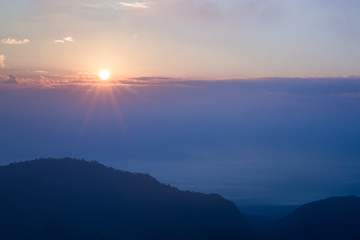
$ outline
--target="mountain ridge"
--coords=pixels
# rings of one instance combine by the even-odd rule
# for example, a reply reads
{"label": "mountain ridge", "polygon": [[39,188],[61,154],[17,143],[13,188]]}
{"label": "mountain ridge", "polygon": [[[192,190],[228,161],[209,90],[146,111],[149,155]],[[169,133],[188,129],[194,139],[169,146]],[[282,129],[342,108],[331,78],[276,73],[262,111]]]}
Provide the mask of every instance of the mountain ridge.
{"label": "mountain ridge", "polygon": [[332,240],[333,239],[351,240],[360,239],[360,198],[351,194],[350,196],[338,197],[332,197],[308,203],[301,206],[291,213],[277,221],[272,227],[270,235],[272,239],[281,240],[289,239],[296,240],[305,239],[309,240],[324,239]]}
{"label": "mountain ridge", "polygon": [[0,190],[4,193],[0,201],[0,211],[2,215],[0,225],[0,239],[99,239],[231,239],[264,239],[246,221],[233,203],[216,194],[207,194],[183,191],[171,186],[162,184],[148,174],[132,173],[107,167],[99,163],[69,158],[62,159],[39,159],[0,166]]}

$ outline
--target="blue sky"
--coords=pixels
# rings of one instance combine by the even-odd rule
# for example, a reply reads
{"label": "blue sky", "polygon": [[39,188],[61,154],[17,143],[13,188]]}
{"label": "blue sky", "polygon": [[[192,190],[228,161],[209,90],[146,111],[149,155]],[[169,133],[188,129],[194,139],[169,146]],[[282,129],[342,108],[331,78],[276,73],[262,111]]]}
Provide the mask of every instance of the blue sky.
{"label": "blue sky", "polygon": [[8,79],[0,87],[0,107],[1,111],[0,126],[1,164],[41,157],[59,157],[70,156],[99,161],[107,165],[127,170],[150,173],[161,181],[185,189],[212,193],[217,192],[241,204],[296,204],[336,195],[360,194],[360,143],[359,139],[360,133],[360,78],[274,79],[201,81],[149,78],[128,79],[126,85],[69,85],[69,81],[49,87],[28,86],[20,79]]}
{"label": "blue sky", "polygon": [[[360,194],[360,140],[360,70],[360,1],[350,0],[161,0],[138,1],[108,0],[104,1],[86,0],[1,0],[0,8],[0,164],[40,157],[65,157],[70,156],[95,160],[122,169],[150,173],[161,181],[186,189],[207,192],[217,192],[241,204],[296,204],[336,195]],[[100,80],[97,73],[106,68],[112,76],[106,81]]]}

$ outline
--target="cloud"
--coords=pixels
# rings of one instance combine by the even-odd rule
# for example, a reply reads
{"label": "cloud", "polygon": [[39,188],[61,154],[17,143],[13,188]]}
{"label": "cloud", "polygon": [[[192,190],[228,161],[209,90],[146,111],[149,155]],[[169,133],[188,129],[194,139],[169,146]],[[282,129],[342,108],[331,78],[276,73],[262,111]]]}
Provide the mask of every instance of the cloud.
{"label": "cloud", "polygon": [[19,40],[12,38],[8,38],[6,39],[2,39],[1,42],[5,44],[14,45],[21,45],[29,43],[30,41],[29,39]]}
{"label": "cloud", "polygon": [[10,74],[8,76],[8,80],[3,81],[3,83],[8,84],[18,84],[18,83],[15,76],[14,76]]}
{"label": "cloud", "polygon": [[243,23],[245,25],[252,23],[257,25],[258,22],[268,24],[274,23],[283,18],[284,5],[275,0],[228,0],[224,1],[208,0],[180,0],[164,1],[165,0],[154,2],[155,14],[162,16],[171,17],[171,18],[178,17],[182,20],[185,18],[192,21],[197,20],[203,20],[211,22],[214,21],[225,21],[228,23],[236,23],[236,26]]}
{"label": "cloud", "polygon": [[148,3],[142,2],[131,2],[107,1],[109,2],[102,3],[90,4],[86,4],[87,7],[99,9],[106,9],[119,10],[123,10],[126,8],[141,9],[145,9],[150,8],[148,5]]}
{"label": "cloud", "polygon": [[[118,88],[122,87],[131,88],[136,88],[143,87],[148,89],[151,87],[171,87],[192,88],[196,89],[205,88],[213,88],[220,92],[228,92],[228,94],[236,95],[248,96],[252,99],[262,98],[275,99],[280,99],[286,101],[290,99],[296,99],[303,101],[309,101],[310,98],[315,97],[325,99],[329,97],[339,99],[347,97],[346,99],[360,99],[360,78],[353,79],[343,78],[272,78],[212,79],[175,78],[163,76],[140,76],[132,78],[118,78],[114,75],[113,79],[105,82],[99,79],[96,72],[79,72],[65,75],[60,74],[37,72],[17,73],[16,79],[12,78],[7,75],[0,76],[0,85],[6,81],[14,83],[14,79],[19,84],[7,84],[8,87],[25,88],[65,88],[82,87],[89,88],[103,86]],[[322,87],[327,85],[326,90]]]}
{"label": "cloud", "polygon": [[61,39],[57,40],[54,40],[54,43],[61,43],[74,42],[75,41],[70,35],[69,37],[65,37]]}
{"label": "cloud", "polygon": [[134,8],[149,8],[149,6],[145,5],[147,4],[143,2],[127,3],[129,2],[120,2],[121,5],[125,7]]}
{"label": "cloud", "polygon": [[79,75],[97,75],[97,73],[95,72],[78,72]]}
{"label": "cloud", "polygon": [[0,68],[5,68],[5,55],[0,55]]}
{"label": "cloud", "polygon": [[67,41],[68,42],[72,42],[75,40],[70,36],[68,37],[63,38],[63,40]]}
{"label": "cloud", "polygon": [[48,71],[41,70],[37,70],[33,72],[35,73],[44,74],[48,73]]}

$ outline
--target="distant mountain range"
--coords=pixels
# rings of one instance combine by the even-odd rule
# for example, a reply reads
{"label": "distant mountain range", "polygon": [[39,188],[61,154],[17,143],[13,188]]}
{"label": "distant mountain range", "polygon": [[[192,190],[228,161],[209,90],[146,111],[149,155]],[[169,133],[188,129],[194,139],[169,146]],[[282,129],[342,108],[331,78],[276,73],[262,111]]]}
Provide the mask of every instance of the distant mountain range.
{"label": "distant mountain range", "polygon": [[216,194],[205,194],[179,190],[171,186],[162,184],[149,175],[130,173],[110,168],[95,162],[67,158],[63,159],[40,159],[0,166],[0,240],[77,240],[81,239],[98,240],[141,240],[163,239],[172,240],[208,240],[259,240],[263,239],[278,240],[300,240],[330,239],[353,240],[360,239],[360,198],[354,196],[331,198],[303,205],[290,214],[276,221],[258,216],[245,216],[255,227],[254,229],[239,211],[233,203]]}
{"label": "distant mountain range", "polygon": [[301,206],[292,213],[282,218],[273,225],[270,235],[272,239],[285,240],[317,240],[321,239],[332,240],[360,240],[360,198],[353,196],[349,196],[347,197],[334,197],[314,202]]}
{"label": "distant mountain range", "polygon": [[67,158],[65,159],[40,159],[26,162],[16,163],[0,167],[0,239],[5,240],[10,239],[45,240],[114,239],[122,240],[133,239],[225,239],[264,239],[244,219],[233,203],[216,194],[209,195],[179,190],[173,187],[160,183],[149,175],[129,173],[104,166],[96,162],[89,162]]}

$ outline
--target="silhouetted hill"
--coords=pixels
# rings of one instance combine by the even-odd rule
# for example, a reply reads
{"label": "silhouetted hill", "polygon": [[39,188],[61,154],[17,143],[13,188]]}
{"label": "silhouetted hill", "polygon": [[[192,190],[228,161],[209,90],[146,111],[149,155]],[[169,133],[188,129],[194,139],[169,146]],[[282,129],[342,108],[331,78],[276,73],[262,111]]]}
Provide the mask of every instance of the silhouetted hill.
{"label": "silhouetted hill", "polygon": [[292,213],[279,220],[273,228],[272,233],[274,239],[283,240],[317,240],[321,239],[332,240],[360,240],[360,198],[353,196],[348,197],[336,197],[314,202],[301,206]]}
{"label": "silhouetted hill", "polygon": [[243,218],[233,203],[215,194],[209,195],[184,191],[160,183],[149,175],[125,172],[106,167],[96,162],[89,162],[67,158],[68,159],[42,159],[12,164],[0,167],[0,240],[13,239],[41,240],[104,239],[210,239],[261,239],[258,235]]}

